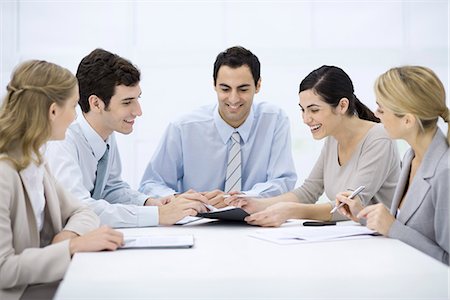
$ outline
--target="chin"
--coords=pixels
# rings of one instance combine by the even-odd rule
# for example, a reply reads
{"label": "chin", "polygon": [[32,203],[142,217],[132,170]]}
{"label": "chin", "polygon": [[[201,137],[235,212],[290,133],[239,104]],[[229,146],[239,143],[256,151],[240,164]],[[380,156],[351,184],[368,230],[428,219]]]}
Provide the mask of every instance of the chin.
{"label": "chin", "polygon": [[118,132],[122,134],[127,135],[131,134],[133,131],[133,129],[121,129],[123,130],[119,130],[115,131]]}

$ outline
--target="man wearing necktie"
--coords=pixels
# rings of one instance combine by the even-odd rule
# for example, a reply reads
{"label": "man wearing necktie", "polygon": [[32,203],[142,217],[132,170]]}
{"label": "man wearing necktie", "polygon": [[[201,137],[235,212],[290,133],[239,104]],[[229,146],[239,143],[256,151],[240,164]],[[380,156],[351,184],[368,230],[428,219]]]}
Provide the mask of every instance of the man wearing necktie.
{"label": "man wearing necktie", "polygon": [[147,167],[139,190],[150,195],[161,197],[185,192],[190,189],[200,192],[208,198],[209,203],[219,208],[226,206],[223,195],[242,193],[257,196],[275,196],[293,189],[297,178],[292,157],[288,116],[279,108],[266,102],[253,103],[253,98],[261,88],[260,63],[257,57],[247,49],[237,46],[228,49],[217,56],[213,71],[214,86],[218,99],[218,104],[201,107],[171,123]]}
{"label": "man wearing necktie", "polygon": [[201,202],[207,202],[206,198],[198,193],[187,193],[178,197],[175,202],[168,199],[154,199],[130,188],[128,184],[121,179],[121,163],[114,133],[131,134],[135,119],[142,114],[139,99],[141,94],[139,70],[126,59],[102,49],[95,49],[80,62],[76,75],[79,83],[80,98],[78,103],[82,111],[68,129],[65,140],[49,143],[46,154],[55,177],[78,198],[87,203],[99,216],[102,223],[115,227],[137,227],[173,224],[188,215],[192,216],[207,209]]}

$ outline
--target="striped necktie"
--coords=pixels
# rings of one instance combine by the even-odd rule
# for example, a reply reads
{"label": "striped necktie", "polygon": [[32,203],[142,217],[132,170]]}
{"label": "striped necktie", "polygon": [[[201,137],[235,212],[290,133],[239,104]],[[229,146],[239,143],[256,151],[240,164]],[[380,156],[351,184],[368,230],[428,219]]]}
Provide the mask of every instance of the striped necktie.
{"label": "striped necktie", "polygon": [[102,193],[106,184],[106,174],[108,162],[109,152],[109,146],[107,143],[106,147],[107,145],[105,152],[99,161],[98,161],[96,174],[96,178],[93,191],[92,194],[92,198],[97,199],[101,199]]}
{"label": "striped necktie", "polygon": [[231,146],[229,152],[227,168],[224,193],[228,193],[231,191],[241,191],[241,153],[240,140],[240,136],[238,132],[234,132],[231,137]]}

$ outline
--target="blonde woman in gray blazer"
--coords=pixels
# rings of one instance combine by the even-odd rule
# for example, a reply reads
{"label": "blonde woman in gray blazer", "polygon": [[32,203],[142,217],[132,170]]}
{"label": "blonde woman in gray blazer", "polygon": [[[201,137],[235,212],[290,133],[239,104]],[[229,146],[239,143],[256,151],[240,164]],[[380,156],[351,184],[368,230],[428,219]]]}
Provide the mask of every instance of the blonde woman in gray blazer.
{"label": "blonde woman in gray blazer", "polygon": [[78,96],[78,87],[76,79],[68,70],[44,61],[30,61],[22,64],[16,69],[7,88],[7,93],[0,110],[0,277],[0,300],[51,298],[58,284],[50,284],[62,279],[74,252],[95,251],[106,249],[114,250],[123,243],[122,234],[106,227],[98,229],[99,221],[97,216],[75,199],[56,183],[41,155],[40,149],[48,139],[63,139],[68,126],[74,119]]}
{"label": "blonde woman in gray blazer", "polygon": [[358,197],[352,200],[347,198],[348,193],[339,194],[336,201],[346,203],[340,210],[341,213],[355,220],[366,219],[367,227],[389,237],[396,238],[410,245],[444,263],[449,265],[449,204],[450,200],[449,185],[450,174],[449,159],[450,155],[449,144],[449,128],[446,137],[438,127],[437,122],[440,116],[447,124],[449,120],[449,111],[445,103],[445,91],[443,85],[434,72],[427,68],[408,66],[392,69],[381,75],[375,83],[375,90],[378,106],[377,115],[381,120],[389,134],[393,138],[406,140],[411,147],[403,159],[401,175],[394,196],[390,211],[379,205],[374,205],[363,208]]}

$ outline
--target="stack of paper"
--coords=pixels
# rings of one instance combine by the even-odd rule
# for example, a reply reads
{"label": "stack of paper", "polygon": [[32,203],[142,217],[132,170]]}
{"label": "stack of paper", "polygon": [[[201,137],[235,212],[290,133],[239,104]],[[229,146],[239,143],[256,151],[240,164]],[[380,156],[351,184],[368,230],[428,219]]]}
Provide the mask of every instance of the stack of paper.
{"label": "stack of paper", "polygon": [[301,227],[303,226],[295,227],[283,228],[259,230],[249,235],[252,237],[280,244],[293,244],[309,242],[313,242],[335,240],[346,238],[368,237],[378,235],[375,231],[371,230],[364,226],[360,226],[335,226],[313,227]]}

